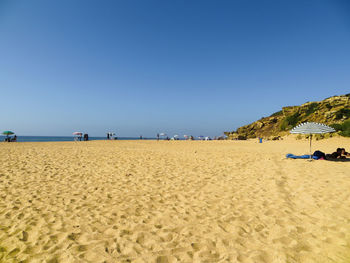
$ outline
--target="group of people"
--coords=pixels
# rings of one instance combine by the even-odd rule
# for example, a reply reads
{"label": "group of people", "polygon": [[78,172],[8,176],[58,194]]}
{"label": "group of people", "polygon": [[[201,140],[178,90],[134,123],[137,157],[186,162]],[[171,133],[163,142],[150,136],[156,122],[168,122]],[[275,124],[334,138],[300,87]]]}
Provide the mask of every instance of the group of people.
{"label": "group of people", "polygon": [[17,136],[15,135],[12,137],[9,136],[4,139],[5,142],[16,142],[17,140]]}
{"label": "group of people", "polygon": [[344,148],[337,148],[337,150],[331,154],[327,154],[326,157],[327,158],[340,159],[344,159],[348,157],[350,157],[350,153],[346,152]]}
{"label": "group of people", "polygon": [[83,138],[83,141],[88,141],[89,139],[89,135],[87,134],[82,135],[84,136],[80,135],[74,138],[75,141],[82,141]]}
{"label": "group of people", "polygon": [[313,155],[313,156],[318,158],[319,159],[333,160],[336,159],[347,159],[347,157],[350,157],[350,153],[346,152],[347,151],[343,148],[337,148],[337,150],[331,154],[326,154],[320,151],[315,151]]}

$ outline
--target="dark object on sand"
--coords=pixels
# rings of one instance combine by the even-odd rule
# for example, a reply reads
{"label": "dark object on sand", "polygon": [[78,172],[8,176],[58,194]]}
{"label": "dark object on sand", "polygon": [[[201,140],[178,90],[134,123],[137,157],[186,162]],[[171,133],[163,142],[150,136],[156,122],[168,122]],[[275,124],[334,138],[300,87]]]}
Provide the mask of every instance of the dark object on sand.
{"label": "dark object on sand", "polygon": [[314,156],[318,158],[319,159],[326,159],[326,154],[318,150],[314,152],[313,155]]}

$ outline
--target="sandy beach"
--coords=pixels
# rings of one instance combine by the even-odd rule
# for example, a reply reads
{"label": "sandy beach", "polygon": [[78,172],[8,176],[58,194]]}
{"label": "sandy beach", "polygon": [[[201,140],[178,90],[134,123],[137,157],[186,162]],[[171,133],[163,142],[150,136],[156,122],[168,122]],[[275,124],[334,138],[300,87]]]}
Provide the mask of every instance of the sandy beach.
{"label": "sandy beach", "polygon": [[[350,162],[342,162],[294,160],[284,159],[287,153],[308,154],[308,142],[289,138],[282,141],[270,141],[260,144],[255,141],[107,141],[27,143],[0,143],[0,262],[153,262],[157,263],[176,262],[289,262],[350,262]],[[340,145],[350,151],[350,139],[334,138],[314,142],[313,149],[331,153]]]}

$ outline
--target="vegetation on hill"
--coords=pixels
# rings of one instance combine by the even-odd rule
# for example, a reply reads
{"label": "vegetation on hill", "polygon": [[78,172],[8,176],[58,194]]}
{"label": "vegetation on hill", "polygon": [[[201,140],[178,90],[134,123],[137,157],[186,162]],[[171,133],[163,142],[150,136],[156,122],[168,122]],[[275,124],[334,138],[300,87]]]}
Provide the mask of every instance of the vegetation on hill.
{"label": "vegetation on hill", "polygon": [[340,136],[346,136],[350,137],[350,93],[345,95],[331,97],[322,101],[314,102],[308,102],[299,106],[295,106],[283,107],[281,111],[276,112],[269,116],[247,125],[243,126],[232,132],[225,132],[229,139],[244,139],[260,137],[273,138],[287,134],[295,126],[301,123],[309,121],[310,122],[317,122],[329,125],[335,128]]}

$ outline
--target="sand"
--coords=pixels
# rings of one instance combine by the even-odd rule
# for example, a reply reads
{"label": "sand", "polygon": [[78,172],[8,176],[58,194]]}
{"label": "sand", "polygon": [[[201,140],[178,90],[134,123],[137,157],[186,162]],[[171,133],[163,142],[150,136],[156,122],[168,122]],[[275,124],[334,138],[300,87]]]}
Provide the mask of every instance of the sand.
{"label": "sand", "polygon": [[[286,153],[303,154],[308,152],[308,142],[289,139],[281,141],[271,141],[260,144],[255,141],[158,141],[109,141],[26,143],[0,143],[0,262],[205,262],[350,262],[350,162],[343,163],[323,161],[290,160],[284,158]],[[331,139],[314,142],[314,148],[329,152],[340,146],[350,149],[350,139]]]}

